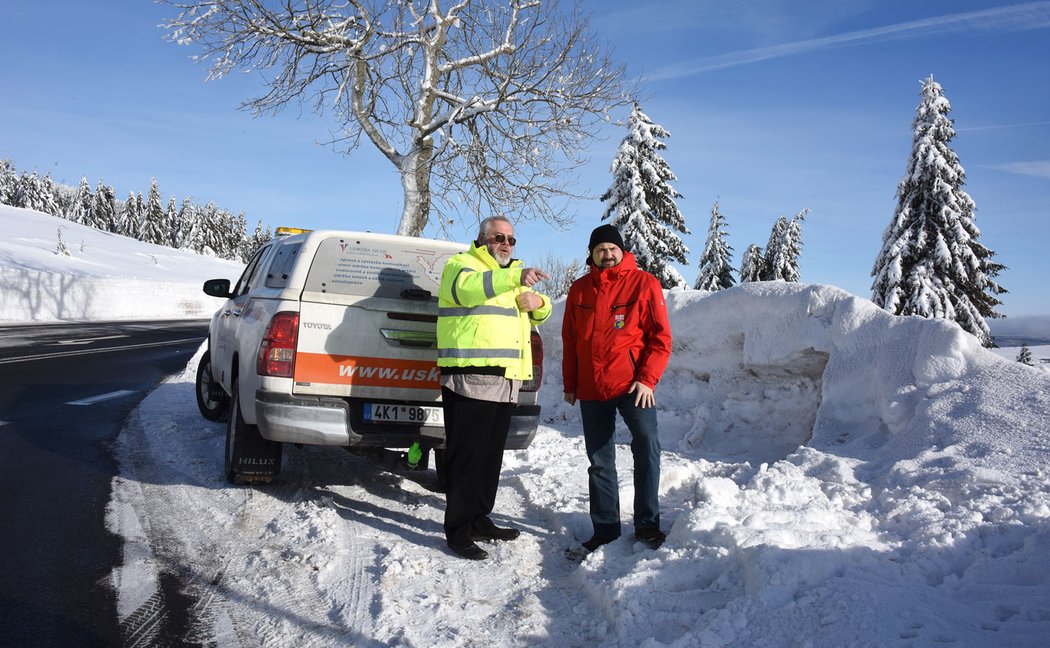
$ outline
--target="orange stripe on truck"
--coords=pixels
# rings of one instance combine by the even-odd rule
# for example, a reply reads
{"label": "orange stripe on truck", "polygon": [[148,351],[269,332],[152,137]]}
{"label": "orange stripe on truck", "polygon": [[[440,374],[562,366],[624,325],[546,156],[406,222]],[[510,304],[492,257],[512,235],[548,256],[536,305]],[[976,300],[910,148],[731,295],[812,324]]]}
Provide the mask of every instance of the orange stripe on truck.
{"label": "orange stripe on truck", "polygon": [[365,386],[439,389],[439,371],[434,361],[405,360],[370,357],[342,356],[304,352],[300,352],[296,354],[294,381],[301,382],[332,384],[349,384]]}

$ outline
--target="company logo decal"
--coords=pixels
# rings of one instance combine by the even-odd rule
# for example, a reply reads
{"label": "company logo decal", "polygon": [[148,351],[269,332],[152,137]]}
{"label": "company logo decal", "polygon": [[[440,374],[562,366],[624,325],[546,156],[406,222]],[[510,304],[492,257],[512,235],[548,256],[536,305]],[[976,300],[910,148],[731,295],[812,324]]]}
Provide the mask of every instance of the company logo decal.
{"label": "company logo decal", "polygon": [[426,361],[350,356],[333,356],[325,354],[299,352],[296,357],[295,374],[294,378],[296,382],[336,384],[440,390],[439,379],[440,373],[434,361]]}

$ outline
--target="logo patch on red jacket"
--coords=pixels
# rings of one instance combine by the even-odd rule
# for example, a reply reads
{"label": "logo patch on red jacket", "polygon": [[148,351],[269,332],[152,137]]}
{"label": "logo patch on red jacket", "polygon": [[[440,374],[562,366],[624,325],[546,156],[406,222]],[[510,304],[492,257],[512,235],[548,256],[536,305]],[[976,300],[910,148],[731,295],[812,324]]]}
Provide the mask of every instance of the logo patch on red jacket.
{"label": "logo patch on red jacket", "polygon": [[625,314],[614,314],[614,329],[619,330],[625,327]]}

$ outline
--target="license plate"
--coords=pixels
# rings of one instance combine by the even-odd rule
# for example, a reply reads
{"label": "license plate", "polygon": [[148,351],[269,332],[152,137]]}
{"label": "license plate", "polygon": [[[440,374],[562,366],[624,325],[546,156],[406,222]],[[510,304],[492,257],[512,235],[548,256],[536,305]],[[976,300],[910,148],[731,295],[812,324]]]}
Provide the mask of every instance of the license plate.
{"label": "license plate", "polygon": [[443,411],[441,407],[370,403],[364,403],[364,421],[369,422],[399,423],[438,426],[443,426]]}

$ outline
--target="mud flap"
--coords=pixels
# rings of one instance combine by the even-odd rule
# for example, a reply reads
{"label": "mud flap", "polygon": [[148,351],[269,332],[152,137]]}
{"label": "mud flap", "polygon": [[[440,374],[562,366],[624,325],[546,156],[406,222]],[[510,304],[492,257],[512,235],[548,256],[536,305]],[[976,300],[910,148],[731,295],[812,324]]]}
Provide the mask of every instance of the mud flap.
{"label": "mud flap", "polygon": [[246,424],[241,413],[237,385],[235,382],[231,401],[227,427],[227,437],[225,459],[225,469],[227,480],[236,484],[255,482],[269,482],[280,470],[283,447],[281,443],[268,440],[262,437],[257,426]]}

